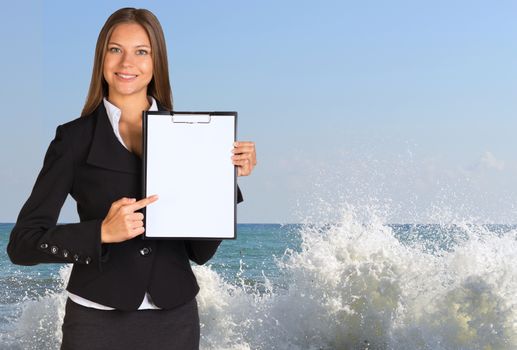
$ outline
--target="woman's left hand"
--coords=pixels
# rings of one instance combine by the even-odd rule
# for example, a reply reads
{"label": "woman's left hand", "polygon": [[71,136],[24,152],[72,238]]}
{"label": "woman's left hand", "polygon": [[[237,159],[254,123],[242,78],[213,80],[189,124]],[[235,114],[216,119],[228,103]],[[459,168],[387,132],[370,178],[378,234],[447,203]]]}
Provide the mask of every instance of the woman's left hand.
{"label": "woman's left hand", "polygon": [[247,141],[238,141],[234,143],[234,149],[232,150],[233,156],[232,155],[233,165],[237,166],[238,172],[237,176],[246,176],[250,175],[253,169],[257,163],[256,158],[255,143]]}

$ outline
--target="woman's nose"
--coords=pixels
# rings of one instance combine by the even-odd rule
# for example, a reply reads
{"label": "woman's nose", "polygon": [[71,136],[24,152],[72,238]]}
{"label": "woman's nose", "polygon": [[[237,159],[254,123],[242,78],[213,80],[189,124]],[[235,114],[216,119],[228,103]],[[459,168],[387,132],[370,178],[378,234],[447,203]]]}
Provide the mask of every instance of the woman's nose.
{"label": "woman's nose", "polygon": [[133,64],[133,58],[129,53],[125,53],[122,55],[121,64],[121,65],[125,67],[128,66],[132,66]]}

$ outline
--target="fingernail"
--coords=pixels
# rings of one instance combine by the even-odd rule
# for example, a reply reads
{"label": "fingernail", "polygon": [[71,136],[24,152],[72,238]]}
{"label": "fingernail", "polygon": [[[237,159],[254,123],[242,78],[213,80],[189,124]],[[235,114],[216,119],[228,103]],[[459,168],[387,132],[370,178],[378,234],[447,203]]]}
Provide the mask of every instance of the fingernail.
{"label": "fingernail", "polygon": [[136,198],[130,198],[131,203],[132,202],[136,201]]}

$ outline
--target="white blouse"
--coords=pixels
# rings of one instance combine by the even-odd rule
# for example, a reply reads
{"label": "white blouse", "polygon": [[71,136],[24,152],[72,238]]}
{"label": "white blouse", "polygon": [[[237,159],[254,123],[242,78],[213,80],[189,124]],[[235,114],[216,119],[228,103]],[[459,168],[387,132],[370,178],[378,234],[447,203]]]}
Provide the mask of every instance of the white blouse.
{"label": "white blouse", "polygon": [[[114,133],[122,145],[126,148],[128,148],[124,143],[119,131],[119,125],[121,114],[121,110],[117,107],[111,103],[105,98],[103,98],[103,102],[107,112],[108,118],[113,128]],[[104,310],[115,310],[114,308],[103,305],[89,300],[72,293],[68,291],[68,295],[70,299],[78,304],[88,307],[93,308]],[[142,302],[138,309],[140,310],[145,309],[161,309],[152,302],[150,295],[146,292]],[[151,106],[148,111],[158,111],[157,105],[155,100],[152,96],[148,96],[149,101],[151,102]]]}

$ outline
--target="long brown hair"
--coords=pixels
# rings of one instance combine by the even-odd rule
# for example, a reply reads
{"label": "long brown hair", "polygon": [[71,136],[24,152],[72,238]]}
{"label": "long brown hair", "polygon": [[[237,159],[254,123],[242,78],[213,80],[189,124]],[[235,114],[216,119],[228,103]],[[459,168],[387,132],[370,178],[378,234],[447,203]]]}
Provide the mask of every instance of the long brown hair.
{"label": "long brown hair", "polygon": [[150,39],[153,64],[153,77],[147,88],[147,95],[153,96],[162,106],[169,110],[172,110],[172,91],[169,80],[168,63],[165,39],[162,28],[158,20],[154,14],[148,10],[144,9],[128,8],[121,8],[112,14],[107,20],[100,32],[97,41],[91,80],[88,94],[85,105],[80,116],[85,116],[91,114],[108,94],[108,85],[103,76],[103,71],[104,59],[107,49],[108,42],[114,29],[118,24],[125,23],[136,23],[141,25],[146,31]]}

